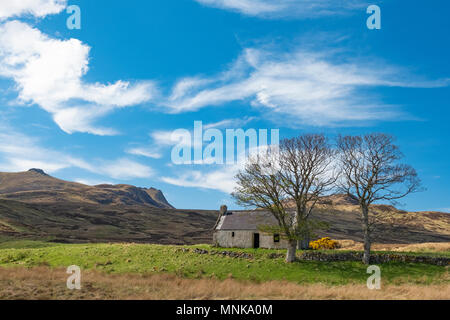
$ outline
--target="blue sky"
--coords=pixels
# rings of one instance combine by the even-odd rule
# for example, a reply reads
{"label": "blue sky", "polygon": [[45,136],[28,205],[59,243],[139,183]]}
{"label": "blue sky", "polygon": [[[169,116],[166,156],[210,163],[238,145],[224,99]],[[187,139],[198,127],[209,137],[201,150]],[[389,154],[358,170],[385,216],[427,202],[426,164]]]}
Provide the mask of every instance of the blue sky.
{"label": "blue sky", "polygon": [[[174,165],[171,161],[170,133],[179,128],[193,130],[194,120],[221,130],[238,128],[279,129],[281,139],[309,132],[320,132],[328,135],[382,132],[393,134],[405,156],[404,161],[416,168],[427,190],[404,198],[402,208],[410,210],[450,210],[449,181],[450,132],[448,128],[450,92],[449,2],[443,0],[424,3],[420,1],[334,1],[202,0],[129,1],[47,0],[24,1],[15,0],[0,4],[0,171],[21,171],[38,166],[58,178],[92,184],[105,183],[124,183],[161,189],[176,208],[216,209],[223,203],[236,207],[230,196],[236,166],[205,165]],[[381,8],[382,30],[368,30],[366,7],[375,3]],[[81,30],[68,30],[66,5],[78,5],[81,10]]]}

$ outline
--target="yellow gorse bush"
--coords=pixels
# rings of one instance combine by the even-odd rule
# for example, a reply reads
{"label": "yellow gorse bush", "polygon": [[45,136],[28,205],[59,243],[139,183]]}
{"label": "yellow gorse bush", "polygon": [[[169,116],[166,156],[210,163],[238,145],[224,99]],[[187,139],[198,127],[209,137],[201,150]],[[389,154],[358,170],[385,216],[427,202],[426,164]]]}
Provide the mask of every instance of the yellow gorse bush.
{"label": "yellow gorse bush", "polygon": [[339,245],[338,241],[333,240],[328,237],[324,237],[326,238],[322,238],[315,241],[310,242],[309,247],[314,250],[318,250],[335,249],[339,247]]}

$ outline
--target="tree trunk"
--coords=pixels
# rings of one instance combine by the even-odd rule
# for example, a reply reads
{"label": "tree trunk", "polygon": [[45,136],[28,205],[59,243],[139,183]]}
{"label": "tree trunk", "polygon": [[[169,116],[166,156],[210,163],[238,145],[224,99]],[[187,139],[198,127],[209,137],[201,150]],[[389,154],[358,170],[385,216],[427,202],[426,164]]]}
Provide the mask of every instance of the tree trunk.
{"label": "tree trunk", "polygon": [[297,212],[296,219],[297,227],[300,232],[301,229],[302,239],[297,240],[297,248],[300,250],[308,250],[309,248],[310,236],[306,226],[307,226],[307,222],[305,218],[303,218],[303,214],[300,219],[300,215],[298,213],[302,209],[298,208],[297,207]]}
{"label": "tree trunk", "polygon": [[367,265],[370,264],[370,260],[371,244],[370,236],[368,231],[366,230],[364,234],[364,248],[363,263]]}
{"label": "tree trunk", "polygon": [[363,221],[364,241],[364,251],[363,258],[362,262],[367,265],[370,264],[370,259],[371,243],[370,234],[369,223],[368,210],[367,206],[362,208],[363,214]]}
{"label": "tree trunk", "polygon": [[288,263],[294,262],[296,259],[296,255],[297,241],[295,240],[290,240],[289,243],[287,251],[286,260],[284,260]]}

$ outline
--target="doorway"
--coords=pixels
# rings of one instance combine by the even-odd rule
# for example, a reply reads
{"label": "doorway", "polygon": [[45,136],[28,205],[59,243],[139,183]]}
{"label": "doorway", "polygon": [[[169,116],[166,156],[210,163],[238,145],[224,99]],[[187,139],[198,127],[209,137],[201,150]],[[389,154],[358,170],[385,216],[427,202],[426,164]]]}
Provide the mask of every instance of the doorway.
{"label": "doorway", "polygon": [[260,237],[259,233],[255,233],[253,239],[253,248],[259,248],[260,246]]}

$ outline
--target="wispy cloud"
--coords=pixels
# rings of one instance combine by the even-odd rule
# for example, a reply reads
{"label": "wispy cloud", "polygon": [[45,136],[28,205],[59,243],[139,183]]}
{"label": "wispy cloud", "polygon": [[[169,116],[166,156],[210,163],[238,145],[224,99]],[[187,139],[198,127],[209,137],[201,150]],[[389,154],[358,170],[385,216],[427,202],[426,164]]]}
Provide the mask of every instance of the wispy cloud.
{"label": "wispy cloud", "polygon": [[171,146],[177,144],[180,140],[178,139],[182,138],[173,131],[175,130],[159,130],[157,131],[151,132],[150,135],[156,145],[161,147],[166,146]]}
{"label": "wispy cloud", "polygon": [[218,122],[212,123],[208,123],[203,125],[203,129],[205,130],[213,128],[218,128],[216,129],[225,128],[229,128],[231,129],[236,128],[240,128],[245,126],[249,123],[257,119],[255,118],[257,117],[243,117],[245,118],[237,119],[226,119]]}
{"label": "wispy cloud", "polygon": [[188,170],[175,177],[162,177],[161,181],[174,185],[182,187],[191,187],[216,190],[231,194],[235,186],[235,176],[239,170],[239,166],[235,165],[231,166],[225,166],[219,169],[205,171],[195,170]]}
{"label": "wispy cloud", "polygon": [[60,40],[50,37],[25,23],[17,21],[10,21],[0,25],[0,75],[14,80],[19,94],[17,99],[23,103],[36,104],[48,112],[52,114],[54,120],[66,133],[85,132],[100,135],[111,135],[118,132],[110,128],[103,128],[94,124],[97,120],[116,109],[140,104],[149,101],[155,91],[153,82],[140,82],[133,84],[123,81],[118,81],[112,84],[88,83],[84,82],[82,78],[88,72],[89,55],[90,47],[76,39]]}
{"label": "wispy cloud", "polygon": [[[186,128],[180,128],[172,130],[160,130],[154,131],[149,134],[152,139],[154,144],[154,148],[159,149],[157,148],[171,146],[178,144],[182,141],[186,140],[186,135],[185,134],[189,133],[192,138],[193,134],[192,129]],[[257,118],[255,117],[246,117],[239,119],[225,119],[218,122],[210,123],[202,123],[202,129],[203,131],[214,128],[218,129],[227,128],[233,129],[236,128],[240,128],[253,121]]]}
{"label": "wispy cloud", "polygon": [[276,1],[270,0],[194,0],[202,5],[238,12],[242,14],[263,18],[314,18],[323,16],[340,15],[348,13],[356,9],[361,9],[365,4],[367,7],[367,2],[362,0],[280,0]]}
{"label": "wispy cloud", "polygon": [[34,138],[9,130],[0,130],[0,168],[4,171],[23,171],[32,168],[40,168],[50,173],[53,173],[66,168],[75,167],[83,169],[91,172],[95,171],[95,167],[88,162],[82,159],[50,149],[40,146],[38,139]]}
{"label": "wispy cloud", "polygon": [[0,171],[5,171],[14,172],[25,171],[31,168],[40,168],[49,173],[54,173],[66,168],[78,168],[97,175],[102,175],[111,178],[121,180],[127,180],[135,178],[146,178],[154,176],[154,170],[147,166],[125,158],[120,158],[116,160],[107,160],[97,159],[94,161],[90,161],[62,152],[41,146],[39,140],[14,131],[10,129],[3,128],[0,131]]}
{"label": "wispy cloud", "polygon": [[16,17],[24,15],[31,15],[37,17],[44,17],[51,14],[56,14],[60,12],[65,8],[67,4],[67,0],[2,0],[0,3],[0,20],[12,17]]}
{"label": "wispy cloud", "polygon": [[367,89],[378,87],[423,87],[427,88],[445,86],[449,84],[448,79],[433,81],[423,80],[399,68],[382,63],[371,63],[349,59],[347,61],[339,60],[331,53],[299,49],[289,53],[283,53],[258,49],[246,49],[233,65],[223,73],[201,79],[200,77],[183,79],[175,85],[171,96],[164,102],[170,113],[178,113],[198,110],[202,108],[221,105],[237,100],[249,101],[252,106],[260,109],[262,114],[270,119],[293,125],[333,125],[349,122],[390,119],[399,117],[400,113],[394,106],[386,105],[378,98],[367,93]]}
{"label": "wispy cloud", "polygon": [[123,158],[115,161],[109,162],[104,162],[99,170],[106,175],[115,179],[126,180],[130,180],[134,178],[148,178],[154,176],[154,170],[149,167],[128,159]]}
{"label": "wispy cloud", "polygon": [[90,186],[94,186],[103,184],[107,184],[111,185],[114,184],[114,183],[110,181],[96,180],[80,178],[76,178],[78,179],[74,179],[74,183],[75,182],[86,185]]}
{"label": "wispy cloud", "polygon": [[136,148],[131,148],[126,150],[126,153],[134,155],[146,157],[155,159],[159,159],[162,157],[161,153],[156,150],[154,149],[156,148],[142,147],[134,147]]}
{"label": "wispy cloud", "polygon": [[[173,130],[160,130],[152,132],[150,134],[153,143],[151,148],[135,148],[127,150],[127,153],[158,159],[162,157],[162,153],[166,149],[176,145],[181,146],[186,146],[194,151],[202,149],[203,153],[202,144],[196,145],[193,140],[195,134],[191,128],[180,128]],[[242,118],[225,119],[217,122],[202,124],[202,131],[203,135],[208,129],[237,129],[245,126],[256,119],[256,117],[244,117]],[[210,164],[211,159],[195,160],[193,164]],[[209,141],[202,141],[206,144]]]}
{"label": "wispy cloud", "polygon": [[204,167],[200,170],[190,170],[185,167],[174,177],[165,176],[161,178],[162,181],[174,185],[182,187],[190,187],[215,190],[230,194],[233,191],[236,185],[236,181],[235,177],[239,172],[240,170],[244,169],[248,159],[248,154],[254,156],[259,153],[265,153],[268,149],[268,145],[262,145],[255,148],[249,148],[237,157],[238,161],[233,164],[227,165],[216,165]]}

